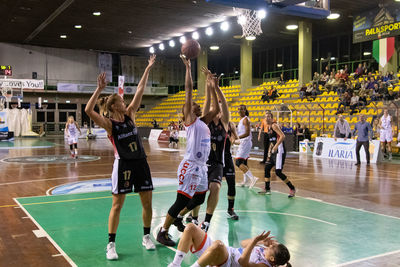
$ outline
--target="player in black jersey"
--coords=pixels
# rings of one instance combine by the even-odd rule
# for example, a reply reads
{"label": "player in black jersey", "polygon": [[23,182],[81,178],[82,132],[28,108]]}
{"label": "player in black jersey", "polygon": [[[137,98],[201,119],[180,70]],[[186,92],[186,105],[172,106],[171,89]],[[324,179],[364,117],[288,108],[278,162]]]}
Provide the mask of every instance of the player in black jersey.
{"label": "player in black jersey", "polygon": [[[144,234],[142,243],[148,250],[156,248],[150,237],[150,229],[152,217],[152,193],[153,187],[150,170],[147,162],[145,152],[135,124],[135,115],[140,105],[150,71],[155,62],[155,55],[151,55],[148,61],[148,64],[139,83],[134,98],[127,108],[121,95],[115,94],[102,98],[98,101],[99,96],[106,86],[106,77],[105,72],[99,75],[97,81],[98,87],[90,99],[85,109],[88,116],[98,125],[106,130],[109,138],[114,147],[115,157],[112,176],[112,207],[110,211],[108,224],[109,238],[106,256],[108,260],[115,260],[119,258],[115,248],[115,238],[119,222],[120,212],[125,200],[126,194],[131,192],[134,185],[134,191],[139,193],[142,205],[142,216],[144,228]],[[100,114],[94,111],[97,100],[100,108]]]}
{"label": "player in black jersey", "polygon": [[270,194],[270,172],[274,166],[275,168],[275,172],[278,177],[285,183],[286,183],[290,190],[288,197],[290,198],[294,197],[296,192],[295,188],[289,180],[286,175],[282,173],[282,171],[286,156],[286,152],[285,148],[284,143],[285,136],[278,125],[273,121],[273,113],[266,113],[266,119],[269,129],[268,133],[269,139],[269,143],[268,154],[266,163],[265,168],[265,186],[264,190],[259,192],[259,194]]}

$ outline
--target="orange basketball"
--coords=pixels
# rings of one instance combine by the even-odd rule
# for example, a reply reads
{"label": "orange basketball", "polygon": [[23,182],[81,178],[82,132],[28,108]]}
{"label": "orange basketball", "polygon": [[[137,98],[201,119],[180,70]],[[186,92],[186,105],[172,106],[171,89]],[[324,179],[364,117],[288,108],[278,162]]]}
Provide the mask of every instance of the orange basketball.
{"label": "orange basketball", "polygon": [[181,53],[186,56],[187,59],[193,59],[197,58],[200,52],[201,48],[200,44],[195,40],[191,39],[189,40],[188,40],[182,45],[181,49]]}

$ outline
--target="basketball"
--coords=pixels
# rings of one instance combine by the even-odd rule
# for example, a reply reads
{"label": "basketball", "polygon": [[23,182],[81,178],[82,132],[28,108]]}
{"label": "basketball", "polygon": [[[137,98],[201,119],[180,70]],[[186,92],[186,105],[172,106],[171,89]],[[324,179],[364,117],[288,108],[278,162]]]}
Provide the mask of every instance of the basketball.
{"label": "basketball", "polygon": [[197,58],[200,52],[201,48],[200,44],[195,40],[191,39],[189,40],[188,40],[183,44],[181,49],[181,53],[186,56],[187,59],[193,59]]}

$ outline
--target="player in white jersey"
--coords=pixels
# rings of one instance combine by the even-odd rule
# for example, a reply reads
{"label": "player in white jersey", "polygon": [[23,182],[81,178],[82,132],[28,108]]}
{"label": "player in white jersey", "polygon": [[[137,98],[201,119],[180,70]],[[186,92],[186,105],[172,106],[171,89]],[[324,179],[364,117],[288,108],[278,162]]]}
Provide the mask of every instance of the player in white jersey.
{"label": "player in white jersey", "polygon": [[70,148],[70,153],[72,158],[77,158],[78,152],[77,143],[79,135],[78,134],[78,130],[80,135],[81,133],[79,126],[75,120],[74,122],[74,118],[73,116],[69,116],[67,122],[65,126],[65,136],[66,134],[68,144]]}
{"label": "player in white jersey", "polygon": [[[210,151],[210,131],[207,125],[220,111],[215,90],[211,90],[212,102],[212,108],[208,113],[202,114],[200,106],[192,100],[193,87],[193,83],[191,75],[191,62],[183,56],[181,56],[186,67],[185,86],[185,103],[183,107],[183,118],[187,135],[187,140],[186,151],[184,158],[181,162],[177,173],[179,185],[178,184],[177,196],[175,201],[168,211],[165,221],[157,236],[157,241],[166,246],[175,246],[176,244],[170,237],[168,233],[169,228],[178,216],[180,212],[186,208],[190,210],[204,202],[205,194],[208,189],[207,168],[206,164]],[[207,84],[209,84],[209,80],[212,76],[207,75]]]}
{"label": "player in white jersey", "polygon": [[[392,157],[391,143],[393,139],[393,135],[392,118],[388,113],[388,109],[384,109],[384,115],[380,118],[378,126],[380,129],[380,136],[381,148],[384,155],[388,157],[389,161],[390,159],[391,161]],[[387,153],[386,155],[385,153],[385,149]]]}
{"label": "player in white jersey", "polygon": [[270,237],[270,232],[263,233],[251,239],[241,241],[241,248],[235,248],[227,246],[221,241],[212,241],[207,234],[194,224],[188,224],[179,242],[173,262],[168,265],[168,267],[179,267],[189,250],[199,258],[191,267],[219,266],[220,267],[239,267],[243,266],[264,267],[285,266],[290,267],[290,254],[287,248]]}
{"label": "player in white jersey", "polygon": [[250,128],[250,121],[248,117],[249,113],[245,105],[239,105],[239,114],[241,118],[237,128],[237,132],[240,139],[235,142],[239,142],[239,148],[236,154],[235,163],[238,168],[244,173],[243,182],[238,185],[243,186],[249,186],[249,189],[253,187],[258,179],[258,178],[253,176],[252,172],[249,170],[248,166],[247,161],[249,157],[252,145],[252,138]]}

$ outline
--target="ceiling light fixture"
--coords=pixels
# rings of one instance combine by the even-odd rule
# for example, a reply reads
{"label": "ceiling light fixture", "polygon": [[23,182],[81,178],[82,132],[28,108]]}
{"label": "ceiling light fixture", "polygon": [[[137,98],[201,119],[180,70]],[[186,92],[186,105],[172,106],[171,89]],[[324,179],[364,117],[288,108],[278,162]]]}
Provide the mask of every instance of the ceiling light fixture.
{"label": "ceiling light fixture", "polygon": [[340,15],[339,13],[332,13],[326,18],[332,20],[337,19],[341,16]]}
{"label": "ceiling light fixture", "polygon": [[[364,57],[365,56],[367,56],[371,55],[371,52],[363,52]],[[400,1],[400,0],[399,0],[399,1]]]}
{"label": "ceiling light fixture", "polygon": [[162,52],[165,48],[165,47],[163,43],[161,43],[159,44],[159,48]]}
{"label": "ceiling light fixture", "polygon": [[91,13],[95,16],[100,16],[101,14],[101,12],[98,11]]}
{"label": "ceiling light fixture", "polygon": [[67,38],[67,35],[60,35],[60,38],[65,39]]}
{"label": "ceiling light fixture", "polygon": [[149,50],[150,53],[153,54],[155,53],[155,51],[154,47],[150,47]]}
{"label": "ceiling light fixture", "polygon": [[75,25],[74,28],[79,29],[83,28],[82,27],[82,25]]}
{"label": "ceiling light fixture", "polygon": [[229,30],[229,26],[230,26],[228,22],[226,21],[225,21],[221,23],[220,28],[222,31],[226,31]]}
{"label": "ceiling light fixture", "polygon": [[264,19],[266,16],[266,11],[263,9],[259,10],[257,12],[257,17],[260,19]]}
{"label": "ceiling light fixture", "polygon": [[298,25],[287,25],[286,28],[288,30],[294,30],[298,29]]}
{"label": "ceiling light fixture", "polygon": [[210,46],[210,49],[216,51],[214,50],[219,50],[219,46],[213,45],[214,46]]}
{"label": "ceiling light fixture", "polygon": [[198,40],[199,38],[199,33],[196,31],[192,33],[192,37],[194,40]]}
{"label": "ceiling light fixture", "polygon": [[169,42],[169,46],[172,47],[176,46],[175,45],[175,41],[174,40],[170,40]]}
{"label": "ceiling light fixture", "polygon": [[256,37],[254,36],[246,36],[245,39],[249,41],[252,41],[256,39]]}
{"label": "ceiling light fixture", "polygon": [[279,68],[283,67],[283,64],[278,63],[277,66]]}
{"label": "ceiling light fixture", "polygon": [[183,44],[186,42],[186,37],[185,36],[181,36],[179,39],[180,43]]}
{"label": "ceiling light fixture", "polygon": [[205,31],[206,35],[209,36],[213,35],[213,28],[211,27],[207,27]]}

